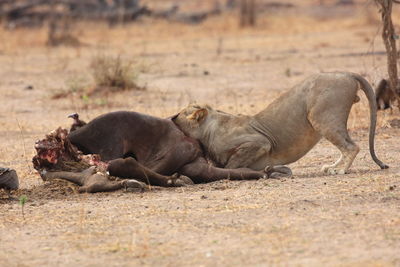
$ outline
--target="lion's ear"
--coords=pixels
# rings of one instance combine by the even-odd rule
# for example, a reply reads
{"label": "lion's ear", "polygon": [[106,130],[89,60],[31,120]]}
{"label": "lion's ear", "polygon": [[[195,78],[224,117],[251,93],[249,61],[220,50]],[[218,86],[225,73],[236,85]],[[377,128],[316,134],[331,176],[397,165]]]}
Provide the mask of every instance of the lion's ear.
{"label": "lion's ear", "polygon": [[207,109],[203,108],[199,109],[195,111],[191,114],[186,117],[189,120],[194,120],[199,122],[200,121],[205,118],[208,114],[208,113]]}

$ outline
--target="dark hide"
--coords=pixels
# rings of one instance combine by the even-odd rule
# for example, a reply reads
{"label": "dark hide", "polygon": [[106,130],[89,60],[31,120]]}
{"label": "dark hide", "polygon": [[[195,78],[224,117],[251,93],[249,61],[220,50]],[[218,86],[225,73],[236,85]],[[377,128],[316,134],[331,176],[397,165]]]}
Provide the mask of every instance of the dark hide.
{"label": "dark hide", "polygon": [[[70,181],[82,186],[80,192],[111,191],[126,187],[137,188],[144,188],[144,183],[161,186],[180,186],[186,184],[210,182],[225,179],[239,180],[246,179],[256,179],[266,177],[276,178],[291,175],[290,169],[282,166],[269,167],[264,171],[256,171],[244,168],[238,169],[224,169],[211,166],[204,157],[199,143],[195,140],[184,135],[170,119],[164,119],[134,112],[119,111],[110,113],[100,116],[72,131],[65,138],[60,128],[46,139],[37,142],[36,147],[38,154],[33,160],[34,164],[44,180],[59,178]],[[70,154],[77,155],[79,164],[97,165],[82,172],[72,172],[65,169],[66,165],[63,157],[71,157]],[[60,166],[62,168],[49,168],[42,162],[49,162],[53,167]],[[104,172],[96,172],[101,166],[108,171],[109,175]],[[110,176],[131,180],[110,179]],[[59,162],[53,158],[62,158]],[[90,155],[86,158],[81,153]],[[56,146],[56,150],[48,149]]]}
{"label": "dark hide", "polygon": [[[223,169],[212,166],[204,159],[202,151],[198,142],[184,135],[170,119],[164,119],[134,112],[119,111],[102,115],[68,135],[68,139],[81,151],[86,154],[99,154],[102,160],[109,161],[108,171],[111,175],[126,178],[134,178],[150,184],[165,186],[174,185],[170,176],[176,173],[187,176],[197,183],[208,182],[223,179],[257,179],[268,175],[267,173],[255,171],[248,169]],[[278,172],[287,174],[287,169],[280,168]],[[270,170],[270,176],[275,170]]]}

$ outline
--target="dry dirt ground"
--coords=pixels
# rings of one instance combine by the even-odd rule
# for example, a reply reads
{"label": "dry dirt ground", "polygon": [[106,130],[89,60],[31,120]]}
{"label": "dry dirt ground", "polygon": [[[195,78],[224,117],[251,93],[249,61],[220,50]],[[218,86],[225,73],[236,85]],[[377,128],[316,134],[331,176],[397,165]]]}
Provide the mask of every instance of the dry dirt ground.
{"label": "dry dirt ground", "polygon": [[[0,30],[0,88],[1,94],[0,117],[0,166],[15,168],[20,176],[21,189],[13,196],[27,195],[24,214],[18,202],[5,199],[6,195],[0,192],[0,266],[133,266],[137,265],[196,266],[290,265],[373,266],[400,266],[400,159],[399,128],[390,127],[389,121],[400,116],[398,111],[379,113],[376,146],[377,155],[392,168],[382,171],[371,160],[368,150],[368,111],[365,97],[360,93],[362,101],[354,106],[349,121],[350,132],[361,149],[348,175],[326,176],[320,173],[320,167],[335,160],[339,152],[324,140],[302,159],[292,165],[294,179],[246,181],[223,181],[180,188],[152,188],[143,193],[119,191],[111,193],[77,194],[75,186],[65,183],[44,183],[31,166],[34,142],[58,126],[68,127],[70,122],[65,116],[77,110],[85,121],[112,110],[133,110],[165,117],[174,113],[191,101],[206,102],[228,112],[251,114],[264,107],[279,94],[307,76],[316,72],[342,70],[361,73],[374,85],[385,75],[386,67],[384,50],[379,33],[379,16],[371,17],[365,5],[345,12],[326,19],[314,14],[271,14],[261,18],[256,29],[238,29],[234,16],[213,18],[200,25],[192,26],[145,20],[140,23],[111,29],[101,24],[76,25],[75,33],[83,44],[79,47],[45,48],[46,30],[18,30],[11,32]],[[61,90],[73,91],[76,86],[92,85],[90,61],[95,57],[106,54],[136,61],[140,73],[138,81],[148,89],[144,91],[133,91],[82,98],[73,95],[62,99],[50,99],[55,92]]]}

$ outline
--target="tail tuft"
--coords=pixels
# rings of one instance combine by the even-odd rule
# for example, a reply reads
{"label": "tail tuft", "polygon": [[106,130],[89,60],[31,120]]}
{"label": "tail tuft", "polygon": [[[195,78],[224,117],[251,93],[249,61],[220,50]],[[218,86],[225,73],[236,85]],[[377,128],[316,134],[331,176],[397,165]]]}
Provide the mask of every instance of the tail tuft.
{"label": "tail tuft", "polygon": [[379,167],[382,169],[387,169],[390,167],[388,165],[384,164]]}

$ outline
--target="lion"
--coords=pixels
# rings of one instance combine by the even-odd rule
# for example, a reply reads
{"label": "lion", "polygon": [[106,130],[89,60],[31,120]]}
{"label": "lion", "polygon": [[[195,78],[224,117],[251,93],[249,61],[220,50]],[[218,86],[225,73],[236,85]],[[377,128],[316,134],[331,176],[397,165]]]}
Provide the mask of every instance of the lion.
{"label": "lion", "polygon": [[199,140],[204,147],[209,157],[222,167],[231,168],[245,167],[256,170],[262,170],[265,166],[284,165],[297,161],[309,151],[324,137],[340,150],[341,156],[334,164],[322,166],[322,172],[329,174],[346,174],[359,151],[359,148],[350,137],[347,128],[347,122],[352,105],[359,100],[357,93],[359,86],[365,94],[369,102],[370,116],[369,139],[369,149],[372,158],[381,169],[385,169],[389,167],[378,159],[375,153],[374,144],[377,110],[374,92],[370,85],[363,77],[354,73],[335,72],[333,73],[321,73],[310,77],[279,97],[263,110],[254,116],[234,115],[216,110],[207,105],[191,104],[174,116],[173,121],[185,134]]}

